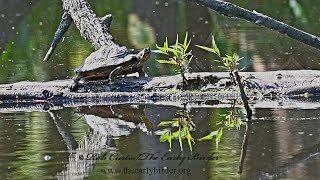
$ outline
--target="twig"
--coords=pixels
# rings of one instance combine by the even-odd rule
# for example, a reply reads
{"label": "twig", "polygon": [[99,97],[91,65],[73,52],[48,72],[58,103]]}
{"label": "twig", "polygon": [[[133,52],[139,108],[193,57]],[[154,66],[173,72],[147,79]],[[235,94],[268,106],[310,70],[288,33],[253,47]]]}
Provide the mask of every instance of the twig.
{"label": "twig", "polygon": [[250,120],[251,120],[252,115],[252,111],[248,103],[248,99],[244,91],[243,84],[241,82],[240,77],[238,73],[238,71],[234,71],[233,73],[235,77],[240,91],[240,95],[242,100],[244,104],[245,109],[247,113],[247,119]]}
{"label": "twig", "polygon": [[58,28],[54,36],[53,42],[52,43],[48,51],[43,60],[44,61],[48,61],[52,54],[55,49],[70,26],[72,22],[72,19],[70,15],[66,13],[64,13],[62,17],[62,19]]}
{"label": "twig", "polygon": [[59,133],[60,134],[68,149],[69,150],[73,150],[77,148],[78,146],[78,144],[71,132],[67,129],[63,123],[57,118],[56,117],[53,112],[49,111],[47,111],[51,117],[55,124]]}
{"label": "twig", "polygon": [[250,125],[251,125],[249,121],[248,123],[247,121],[246,128],[243,141],[242,146],[240,158],[239,165],[238,173],[241,174],[243,169],[245,157],[246,157],[247,150],[249,137]]}

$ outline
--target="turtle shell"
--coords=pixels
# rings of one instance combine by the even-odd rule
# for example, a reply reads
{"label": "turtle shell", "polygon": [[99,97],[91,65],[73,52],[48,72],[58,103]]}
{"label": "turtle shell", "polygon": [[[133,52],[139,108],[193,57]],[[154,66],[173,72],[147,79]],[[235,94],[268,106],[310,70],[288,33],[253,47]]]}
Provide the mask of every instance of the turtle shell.
{"label": "turtle shell", "polygon": [[80,66],[74,71],[78,73],[95,70],[96,69],[111,66],[116,66],[124,63],[129,61],[133,58],[131,57],[137,56],[134,54],[130,54],[130,51],[125,47],[118,47],[102,46],[100,49],[90,54]]}

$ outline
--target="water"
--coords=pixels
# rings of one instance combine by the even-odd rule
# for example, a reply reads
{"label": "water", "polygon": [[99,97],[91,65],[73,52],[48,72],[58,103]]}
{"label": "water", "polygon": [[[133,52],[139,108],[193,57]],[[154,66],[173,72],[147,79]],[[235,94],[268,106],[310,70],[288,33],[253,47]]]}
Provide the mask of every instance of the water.
{"label": "water", "polygon": [[[192,107],[189,114],[196,127],[191,133],[195,140],[191,156],[188,142],[183,140],[183,154],[177,160],[169,158],[179,157],[181,152],[178,140],[173,140],[170,156],[166,156],[170,149],[168,142],[160,142],[160,134],[166,129],[156,126],[163,121],[168,121],[178,117],[177,113],[183,107],[152,105],[130,105],[109,105],[84,107],[55,107],[55,110],[45,111],[39,106],[23,109],[15,107],[11,109],[0,107],[0,152],[0,179],[108,179],[196,179],[319,179],[319,167],[319,112],[317,108],[295,106],[288,108],[281,106],[254,109],[254,123],[250,125],[247,155],[243,163],[243,173],[238,175],[239,161],[246,127],[242,124],[241,129],[224,127],[221,141],[217,147],[215,139],[201,142],[196,140],[223,126],[216,124],[224,119],[220,115],[228,112],[229,108],[214,107],[208,108]],[[223,52],[232,53],[236,50],[244,59],[239,66],[246,67],[245,71],[263,71],[287,69],[319,69],[319,51],[297,42],[277,33],[241,20],[223,17],[208,9],[185,1],[130,1],[126,0],[114,1],[107,0],[99,1],[89,1],[99,16],[111,13],[115,17],[111,26],[111,32],[118,43],[138,50],[144,47],[155,48],[155,44],[162,44],[166,35],[172,43],[178,33],[182,38],[186,30],[192,38],[192,44],[210,45],[211,35],[214,35]],[[90,44],[81,38],[76,28],[72,25],[49,62],[42,62],[62,15],[61,2],[45,0],[12,1],[8,2],[0,0],[0,84],[27,80],[44,81],[74,77],[73,71],[93,50]],[[235,1],[239,5],[268,15],[311,33],[315,34],[319,33],[318,4],[314,1],[304,1],[297,5],[295,1]],[[216,57],[192,47],[195,57],[191,63],[192,71],[222,71],[212,60]],[[156,76],[173,74],[174,70],[167,66],[155,63],[156,55],[152,55],[151,60],[147,63],[146,70],[149,76]],[[123,157],[132,160],[100,160],[83,160],[99,154],[102,159],[104,153],[106,157]],[[207,161],[196,159],[180,161],[184,157],[207,157],[213,154],[216,159]],[[151,154],[143,160],[136,160],[141,153]],[[102,173],[109,170],[119,169],[121,173]],[[154,158],[148,159],[154,153]],[[132,170],[136,172],[129,175]]]}
{"label": "water", "polygon": [[[236,178],[247,179],[267,178],[273,176],[281,178],[295,178],[302,179],[306,177],[317,179],[318,175],[319,162],[318,141],[319,133],[318,129],[313,127],[319,127],[319,114],[317,110],[299,110],[257,109],[255,114],[254,121],[249,132],[249,143],[242,175],[238,175],[239,160],[245,127],[241,126],[240,130],[225,128],[222,140],[217,148],[215,140],[196,142],[191,153],[186,141],[183,141],[183,152],[180,157],[191,158],[190,160],[172,159],[179,156],[181,152],[178,140],[173,140],[171,154],[168,143],[159,141],[159,133],[164,129],[157,126],[160,122],[178,117],[177,112],[182,109],[170,106],[142,105],[105,105],[88,107],[68,108],[47,112],[38,110],[33,112],[11,113],[4,113],[0,115],[1,123],[1,179],[18,179],[22,177],[29,179],[37,178],[49,179],[53,178],[66,179],[73,177],[95,179],[110,177],[121,179],[128,178],[124,168],[133,169],[152,169],[156,168],[159,172],[139,173],[139,170],[130,176],[134,179],[162,178],[171,179],[192,179],[196,178],[207,179],[232,179]],[[222,120],[219,115],[225,112],[230,108],[191,108],[190,115],[197,129],[192,132],[192,136],[197,139],[220,127],[216,123]],[[308,114],[314,119],[300,120],[298,114]],[[119,169],[122,173],[101,173],[102,168],[109,171]],[[207,161],[201,160],[201,157],[208,157],[213,154],[216,159]],[[173,174],[162,172],[158,169],[168,168]],[[99,154],[102,159],[94,160],[93,156]],[[106,160],[101,157],[106,153]],[[142,153],[140,160],[136,158]],[[115,154],[110,160],[110,154]]]}

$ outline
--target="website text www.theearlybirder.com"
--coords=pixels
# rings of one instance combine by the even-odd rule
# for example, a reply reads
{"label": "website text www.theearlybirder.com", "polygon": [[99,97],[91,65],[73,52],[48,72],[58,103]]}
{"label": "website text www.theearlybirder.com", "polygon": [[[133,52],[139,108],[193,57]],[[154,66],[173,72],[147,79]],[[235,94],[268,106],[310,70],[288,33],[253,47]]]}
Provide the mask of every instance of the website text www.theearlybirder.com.
{"label": "website text www.theearlybirder.com", "polygon": [[122,168],[101,168],[101,173],[106,174],[128,174],[126,175],[135,174],[143,174],[154,175],[158,174],[159,175],[167,175],[174,174],[185,175],[190,176],[191,172],[191,169],[183,168],[172,168],[162,167],[164,168],[159,167],[155,167],[137,168],[130,168],[126,166]]}

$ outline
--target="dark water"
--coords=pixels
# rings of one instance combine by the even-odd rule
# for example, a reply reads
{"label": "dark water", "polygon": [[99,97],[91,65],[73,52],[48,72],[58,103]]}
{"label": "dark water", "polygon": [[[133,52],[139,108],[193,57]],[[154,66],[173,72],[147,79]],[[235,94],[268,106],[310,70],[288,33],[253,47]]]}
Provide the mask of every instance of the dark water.
{"label": "dark water", "polygon": [[[241,126],[240,130],[233,128],[225,128],[222,140],[217,148],[215,140],[196,142],[191,155],[186,140],[183,141],[183,154],[179,156],[192,159],[169,159],[176,157],[181,153],[178,140],[173,140],[171,153],[169,153],[169,143],[159,141],[159,135],[163,129],[156,126],[161,122],[177,117],[176,112],[181,109],[168,106],[142,105],[120,105],[106,106],[98,106],[71,108],[45,112],[45,111],[7,113],[1,114],[1,166],[1,179],[18,179],[22,177],[26,179],[65,179],[80,178],[96,179],[113,178],[120,179],[129,178],[124,168],[133,169],[158,169],[156,171],[141,173],[137,172],[130,174],[130,179],[177,179],[236,179],[269,179],[283,178],[292,179],[317,179],[319,175],[319,128],[319,110],[299,110],[257,109],[254,117],[255,121],[248,132],[249,136],[249,144],[247,148],[247,156],[244,162],[243,173],[239,176],[238,169],[242,143],[245,127]],[[197,129],[191,135],[196,139],[205,136],[218,127],[217,123],[221,120],[220,114],[226,112],[229,108],[191,108],[190,115]],[[200,158],[212,156],[216,158],[205,161]],[[92,161],[93,156],[99,154],[101,159]],[[109,170],[109,173],[102,173],[100,169]],[[144,153],[140,160],[133,159]],[[170,172],[160,172],[167,168]],[[310,118],[302,120],[301,116]],[[117,169],[121,172],[111,173]],[[155,159],[150,158],[153,153]],[[103,159],[104,153],[107,159]],[[116,159],[121,157],[126,159]]]}
{"label": "dark water", "polygon": [[[282,107],[254,109],[254,123],[249,126],[249,141],[242,174],[238,174],[240,157],[245,131],[245,124],[238,129],[224,127],[222,139],[217,149],[215,140],[197,142],[196,140],[223,126],[216,123],[223,121],[220,114],[227,113],[230,108],[190,108],[190,115],[197,129],[190,134],[196,139],[191,155],[187,141],[183,140],[183,154],[179,156],[181,152],[178,140],[173,141],[170,155],[166,155],[169,151],[169,142],[160,142],[159,138],[164,129],[156,126],[162,121],[167,121],[177,117],[177,113],[182,107],[147,105],[120,105],[108,106],[100,106],[60,108],[50,111],[45,111],[40,108],[24,109],[13,108],[0,110],[0,161],[0,179],[135,179],[318,179],[320,166],[319,145],[319,112],[317,108],[305,107],[286,108]],[[118,43],[136,49],[147,47],[155,48],[155,44],[161,44],[167,36],[172,43],[178,33],[182,38],[187,30],[192,38],[192,44],[210,45],[211,35],[215,35],[222,52],[229,53],[236,51],[245,58],[240,64],[247,71],[263,71],[287,69],[320,69],[318,59],[320,52],[277,33],[241,20],[227,18],[205,8],[187,1],[97,0],[89,0],[95,10],[100,17],[110,12],[115,17],[110,30]],[[73,71],[93,49],[90,44],[81,38],[77,29],[72,25],[49,62],[43,64],[42,60],[49,46],[62,14],[61,2],[45,0],[14,0],[10,1],[0,0],[0,84],[27,80],[43,81],[68,78],[74,76]],[[233,1],[240,6],[266,14],[318,36],[320,31],[318,14],[320,6],[318,2],[309,0],[303,1],[258,1]],[[195,57],[191,63],[192,71],[221,71],[212,60],[214,56],[192,47]],[[149,76],[159,76],[175,73],[170,67],[156,63],[156,54],[147,64],[146,70]],[[154,154],[154,159],[133,160],[143,153]],[[169,158],[180,157],[194,157],[194,159],[181,161]],[[207,161],[200,160],[201,157],[207,157],[213,154],[216,159]],[[85,160],[93,155],[99,155],[102,160]],[[104,173],[100,170],[113,170],[120,169],[120,173]],[[137,171],[128,177],[128,169]],[[116,160],[115,157],[123,157],[131,160]],[[103,153],[107,159],[113,154],[111,159],[103,160]],[[149,176],[147,168],[154,173]],[[144,173],[138,170],[147,169]]]}

